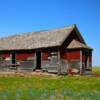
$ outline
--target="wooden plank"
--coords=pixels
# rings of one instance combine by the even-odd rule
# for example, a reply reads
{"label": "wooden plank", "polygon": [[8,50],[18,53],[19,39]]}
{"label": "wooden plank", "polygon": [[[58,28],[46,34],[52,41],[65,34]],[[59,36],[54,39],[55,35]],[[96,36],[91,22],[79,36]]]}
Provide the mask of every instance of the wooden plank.
{"label": "wooden plank", "polygon": [[58,51],[58,75],[62,74],[61,73],[61,67],[60,56],[60,51]]}
{"label": "wooden plank", "polygon": [[82,50],[80,50],[80,74],[82,74]]}

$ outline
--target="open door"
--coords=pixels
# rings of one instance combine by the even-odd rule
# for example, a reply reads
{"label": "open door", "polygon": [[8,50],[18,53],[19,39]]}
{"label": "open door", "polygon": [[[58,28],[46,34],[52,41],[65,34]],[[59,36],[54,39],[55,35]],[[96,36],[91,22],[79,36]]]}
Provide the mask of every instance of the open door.
{"label": "open door", "polygon": [[37,51],[36,54],[36,69],[41,69],[41,51]]}

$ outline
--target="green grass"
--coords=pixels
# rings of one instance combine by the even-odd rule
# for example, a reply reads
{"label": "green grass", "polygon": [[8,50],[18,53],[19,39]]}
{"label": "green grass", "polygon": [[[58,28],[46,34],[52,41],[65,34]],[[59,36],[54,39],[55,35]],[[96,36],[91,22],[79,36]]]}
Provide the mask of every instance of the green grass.
{"label": "green grass", "polygon": [[93,70],[91,70],[95,73],[100,74],[100,67],[93,67]]}
{"label": "green grass", "polygon": [[67,76],[63,77],[63,76],[58,77],[57,75],[57,77],[41,76],[33,76],[27,77],[13,76],[9,76],[7,77],[0,77],[0,91],[6,90],[10,90],[13,91],[17,89],[18,88],[22,89],[23,90],[27,89],[28,88],[44,89],[49,89],[47,90],[52,89],[60,90],[63,89],[72,89],[72,90],[77,92],[84,91],[95,91],[99,92],[100,90],[100,78],[85,76],[81,76],[75,77]]}
{"label": "green grass", "polygon": [[[14,100],[14,97],[18,98],[19,94],[21,95],[21,100],[31,100],[33,99],[29,99],[29,98],[32,92],[35,96],[36,94],[36,97],[40,97],[40,94],[46,91],[48,92],[49,94],[51,90],[56,92],[56,95],[60,93],[61,93],[62,90],[66,90],[67,91],[71,90],[75,92],[76,93],[84,92],[93,93],[91,92],[95,93],[99,93],[100,91],[100,78],[93,77],[89,76],[79,76],[75,77],[74,75],[74,77],[70,76],[57,76],[53,77],[49,76],[27,76],[23,77],[16,75],[10,76],[12,75],[8,76],[4,76],[0,77],[0,95],[6,94],[6,95],[10,94],[11,95],[10,100]],[[7,99],[3,99],[1,100],[5,100]],[[54,99],[57,100],[59,99]],[[9,100],[8,98],[7,100]],[[72,92],[71,93],[72,95]]]}

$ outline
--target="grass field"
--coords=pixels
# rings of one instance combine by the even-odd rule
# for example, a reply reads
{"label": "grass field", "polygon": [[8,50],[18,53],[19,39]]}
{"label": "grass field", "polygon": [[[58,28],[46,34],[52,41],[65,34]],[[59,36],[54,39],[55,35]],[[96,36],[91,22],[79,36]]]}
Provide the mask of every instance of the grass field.
{"label": "grass field", "polygon": [[93,72],[99,74],[100,74],[100,67],[93,67]]}
{"label": "grass field", "polygon": [[[74,77],[68,76],[53,77],[43,76],[34,76],[26,77],[14,76],[10,76],[6,77],[0,77],[0,88],[1,96],[3,92],[5,94],[9,94],[9,92],[6,91],[10,91],[11,98],[15,98],[13,97],[20,94],[20,95],[24,98],[20,100],[30,100],[25,98],[29,98],[27,97],[30,92],[30,91],[34,91],[32,93],[36,95],[39,95],[36,97],[39,97],[40,92],[38,92],[41,90],[43,91],[48,90],[46,91],[54,90],[59,94],[63,90],[69,91],[70,90],[74,91],[75,93],[79,93],[83,92],[88,93],[99,93],[100,89],[100,78],[83,76]],[[0,99],[3,100],[9,100],[7,99]],[[10,99],[13,100],[15,99]],[[98,99],[93,99],[96,100]],[[38,91],[36,90],[40,90]],[[57,98],[56,100],[58,100]]]}
{"label": "grass field", "polygon": [[55,89],[59,90],[64,89],[72,89],[74,91],[78,92],[82,91],[99,92],[100,90],[100,78],[92,77],[82,76],[74,77],[68,76],[64,77],[60,76],[62,77],[54,77],[42,76],[38,76],[24,77],[14,76],[10,76],[8,77],[0,77],[0,91],[6,90],[10,90],[12,91],[17,89],[18,88],[22,89],[23,90],[27,89],[28,88],[44,89]]}
{"label": "grass field", "polygon": [[[20,92],[20,93],[24,98],[20,100],[27,100],[29,99],[25,99],[28,93],[30,93],[27,91],[41,90],[43,91],[48,90],[46,91],[55,90],[58,94],[63,90],[71,90],[77,93],[83,92],[94,93],[100,93],[100,78],[96,77],[88,76],[53,76],[55,77],[51,76],[27,76],[23,77],[16,75],[11,76],[12,75],[8,76],[4,76],[0,77],[0,95],[2,95],[2,93],[7,93],[7,91],[11,91],[9,92],[13,95],[11,97],[15,96],[16,94],[18,97],[18,92]],[[93,68],[93,72],[95,72],[100,73],[100,68]],[[0,99],[1,100],[7,100],[5,99]],[[34,92],[33,93],[33,94],[37,92],[36,91]],[[39,94],[38,91],[37,94]],[[17,91],[17,95],[16,93]],[[94,100],[96,100],[95,98]]]}

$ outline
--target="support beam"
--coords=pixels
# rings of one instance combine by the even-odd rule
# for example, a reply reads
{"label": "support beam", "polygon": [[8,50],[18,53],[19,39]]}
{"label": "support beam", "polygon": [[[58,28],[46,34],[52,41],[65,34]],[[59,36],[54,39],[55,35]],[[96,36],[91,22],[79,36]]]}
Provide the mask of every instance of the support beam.
{"label": "support beam", "polygon": [[90,53],[90,62],[91,62],[90,66],[92,67],[92,50]]}
{"label": "support beam", "polygon": [[58,49],[58,75],[62,74],[61,73],[61,66],[60,55],[60,51]]}
{"label": "support beam", "polygon": [[89,67],[91,70],[92,72],[92,51],[89,51]]}
{"label": "support beam", "polygon": [[35,70],[36,68],[36,51],[34,54],[34,60]]}
{"label": "support beam", "polygon": [[80,50],[80,74],[82,74],[82,50]]}
{"label": "support beam", "polygon": [[12,54],[11,52],[9,58],[10,56],[10,62],[12,65]]}
{"label": "support beam", "polygon": [[89,62],[90,64],[89,59],[89,55],[88,53],[87,62],[87,68],[91,67],[90,66],[90,65]]}

